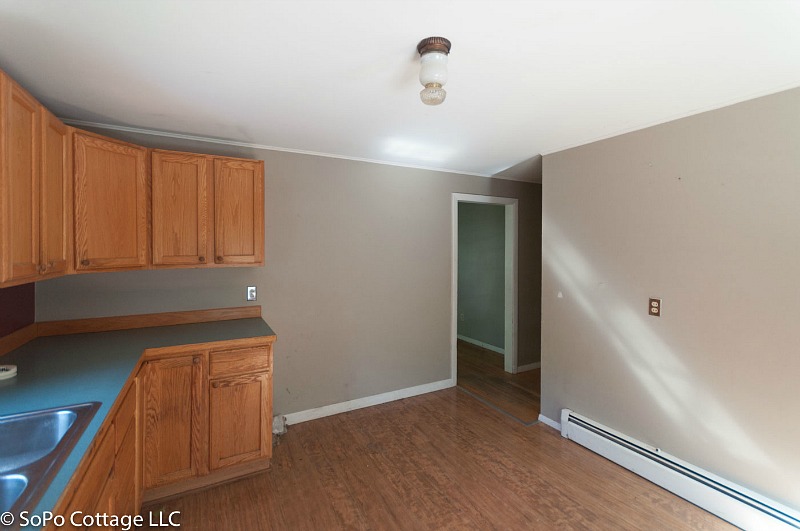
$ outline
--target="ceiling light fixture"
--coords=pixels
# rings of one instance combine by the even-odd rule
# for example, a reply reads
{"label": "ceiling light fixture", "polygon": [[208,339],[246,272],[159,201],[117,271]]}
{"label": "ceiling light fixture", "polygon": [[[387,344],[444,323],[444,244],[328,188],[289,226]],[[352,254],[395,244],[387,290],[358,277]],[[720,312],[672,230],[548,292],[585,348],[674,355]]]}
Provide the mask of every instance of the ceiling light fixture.
{"label": "ceiling light fixture", "polygon": [[421,65],[419,79],[424,88],[420,93],[421,101],[427,105],[439,105],[445,100],[446,92],[443,87],[447,81],[447,57],[452,46],[448,39],[441,37],[429,37],[419,42],[417,49],[420,55]]}

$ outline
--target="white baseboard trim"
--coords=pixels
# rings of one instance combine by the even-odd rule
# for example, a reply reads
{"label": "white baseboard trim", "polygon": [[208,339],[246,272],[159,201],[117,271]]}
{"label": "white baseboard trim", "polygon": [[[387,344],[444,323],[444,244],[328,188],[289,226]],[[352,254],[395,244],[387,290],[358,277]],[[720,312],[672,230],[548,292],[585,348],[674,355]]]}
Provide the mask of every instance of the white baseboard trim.
{"label": "white baseboard trim", "polygon": [[540,414],[538,418],[540,422],[561,432],[561,424],[541,414]]}
{"label": "white baseboard trim", "polygon": [[533,363],[524,365],[521,365],[517,367],[517,373],[519,373],[533,370],[541,368],[541,362],[537,362]]}
{"label": "white baseboard trim", "polygon": [[291,425],[376,405],[441,390],[455,386],[456,382],[452,378],[435,382],[375,395],[329,405],[289,414],[283,416],[285,425]]}
{"label": "white baseboard trim", "polygon": [[505,350],[496,346],[483,342],[461,335],[457,335],[457,338],[466,342],[486,349],[500,354],[505,356]]}

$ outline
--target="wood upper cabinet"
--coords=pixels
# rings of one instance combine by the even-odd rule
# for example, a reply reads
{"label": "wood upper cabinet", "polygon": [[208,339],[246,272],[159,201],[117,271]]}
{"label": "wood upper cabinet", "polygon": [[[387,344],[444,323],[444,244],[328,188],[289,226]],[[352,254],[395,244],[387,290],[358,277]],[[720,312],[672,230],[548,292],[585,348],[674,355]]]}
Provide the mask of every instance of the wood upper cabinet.
{"label": "wood upper cabinet", "polygon": [[9,285],[35,281],[39,273],[39,184],[40,108],[39,103],[7,76],[0,71],[0,254],[0,285]]}
{"label": "wood upper cabinet", "polygon": [[148,242],[147,219],[148,191],[147,149],[82,131],[75,131],[74,136],[74,184],[75,266],[78,271],[143,268],[148,264]]}
{"label": "wood upper cabinet", "polygon": [[0,288],[42,280],[75,272],[108,271],[154,267],[218,267],[263,265],[264,261],[264,161],[157,150],[153,152],[143,147],[66,126],[0,70]]}
{"label": "wood upper cabinet", "polygon": [[152,187],[153,265],[202,265],[207,263],[210,246],[209,215],[210,186],[213,169],[211,156],[155,150],[152,154]]}
{"label": "wood upper cabinet", "polygon": [[144,369],[143,388],[144,471],[143,488],[152,488],[208,473],[207,462],[207,397],[206,354],[201,352],[177,357],[148,361]]}
{"label": "wood upper cabinet", "polygon": [[40,224],[40,273],[46,276],[66,274],[71,256],[71,236],[72,232],[71,219],[72,208],[71,171],[71,156],[72,150],[70,129],[48,111],[42,107],[41,118],[41,157],[40,202],[39,216]]}
{"label": "wood upper cabinet", "polygon": [[263,161],[257,161],[227,158],[214,158],[215,262],[216,264],[248,265],[263,264],[264,258],[264,170]]}
{"label": "wood upper cabinet", "polygon": [[271,346],[257,348],[239,349],[210,352],[210,370],[211,374],[209,402],[210,433],[209,442],[210,469],[213,470],[255,459],[271,457],[272,388],[271,367]]}
{"label": "wood upper cabinet", "polygon": [[155,150],[152,154],[152,216],[153,264],[160,267],[201,266],[242,266],[263,264],[264,242],[264,177],[263,162],[243,159],[214,157],[189,153]]}

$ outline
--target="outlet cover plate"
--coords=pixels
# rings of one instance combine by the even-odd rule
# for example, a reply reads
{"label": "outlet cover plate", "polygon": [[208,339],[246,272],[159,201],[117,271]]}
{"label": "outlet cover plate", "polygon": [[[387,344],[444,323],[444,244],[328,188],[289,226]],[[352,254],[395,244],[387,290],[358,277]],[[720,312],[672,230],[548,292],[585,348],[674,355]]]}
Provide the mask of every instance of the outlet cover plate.
{"label": "outlet cover plate", "polygon": [[249,286],[247,287],[246,296],[246,300],[249,301],[256,301],[257,299],[257,290],[256,286]]}
{"label": "outlet cover plate", "polygon": [[656,317],[660,317],[662,308],[662,304],[661,299],[657,298],[649,298],[649,315]]}

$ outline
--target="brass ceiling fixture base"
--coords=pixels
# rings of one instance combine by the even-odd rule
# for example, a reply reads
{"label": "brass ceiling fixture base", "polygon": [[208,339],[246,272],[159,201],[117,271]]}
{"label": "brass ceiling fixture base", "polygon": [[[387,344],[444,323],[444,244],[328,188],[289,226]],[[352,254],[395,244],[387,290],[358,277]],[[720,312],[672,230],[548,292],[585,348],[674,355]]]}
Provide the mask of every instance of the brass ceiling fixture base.
{"label": "brass ceiling fixture base", "polygon": [[449,54],[451,47],[451,43],[448,39],[441,37],[431,37],[421,40],[417,47],[417,51],[421,56],[431,52],[438,52],[446,55]]}

